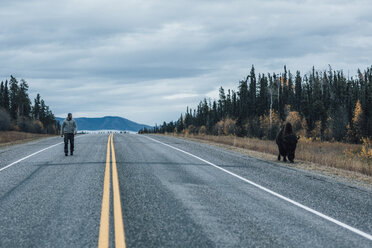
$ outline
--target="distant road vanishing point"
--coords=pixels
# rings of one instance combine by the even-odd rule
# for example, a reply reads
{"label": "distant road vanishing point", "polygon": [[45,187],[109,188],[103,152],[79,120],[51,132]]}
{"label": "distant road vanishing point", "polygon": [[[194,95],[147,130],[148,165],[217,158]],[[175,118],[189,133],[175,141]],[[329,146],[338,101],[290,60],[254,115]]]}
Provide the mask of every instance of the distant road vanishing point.
{"label": "distant road vanishing point", "polygon": [[172,137],[119,133],[115,134],[89,134],[76,136],[74,156],[65,157],[61,138],[55,137],[0,149],[0,247],[297,247],[372,247],[372,190],[326,176],[265,161],[213,146]]}

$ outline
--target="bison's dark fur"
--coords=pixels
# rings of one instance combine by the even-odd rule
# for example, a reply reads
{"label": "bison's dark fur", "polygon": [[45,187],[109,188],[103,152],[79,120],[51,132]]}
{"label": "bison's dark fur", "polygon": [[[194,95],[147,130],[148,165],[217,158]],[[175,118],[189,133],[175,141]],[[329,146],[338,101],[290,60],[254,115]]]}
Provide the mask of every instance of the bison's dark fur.
{"label": "bison's dark fur", "polygon": [[277,136],[276,138],[276,142],[278,146],[279,150],[278,160],[280,161],[282,155],[283,157],[283,161],[286,162],[287,160],[287,156],[291,163],[294,163],[296,144],[297,146],[298,137],[293,133],[292,129],[292,125],[288,122],[280,131]]}

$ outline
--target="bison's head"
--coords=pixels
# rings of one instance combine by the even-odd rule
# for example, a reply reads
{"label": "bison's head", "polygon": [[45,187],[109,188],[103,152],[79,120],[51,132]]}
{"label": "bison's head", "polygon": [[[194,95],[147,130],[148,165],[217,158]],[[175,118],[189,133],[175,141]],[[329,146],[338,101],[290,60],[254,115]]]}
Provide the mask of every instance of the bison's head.
{"label": "bison's head", "polygon": [[292,164],[295,157],[295,152],[298,139],[298,136],[297,136],[293,134],[289,134],[291,135],[286,135],[284,138],[284,142],[287,150],[288,156],[288,158]]}

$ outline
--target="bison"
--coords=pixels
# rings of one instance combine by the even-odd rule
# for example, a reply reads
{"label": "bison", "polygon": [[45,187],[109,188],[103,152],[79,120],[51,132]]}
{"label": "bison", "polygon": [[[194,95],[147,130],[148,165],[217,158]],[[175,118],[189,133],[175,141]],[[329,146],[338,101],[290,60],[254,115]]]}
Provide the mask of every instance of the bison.
{"label": "bison", "polygon": [[276,138],[276,142],[278,146],[279,152],[278,158],[279,162],[281,160],[281,156],[283,156],[283,161],[286,162],[288,157],[289,161],[292,163],[294,162],[296,146],[298,141],[299,137],[294,134],[292,129],[292,125],[290,123],[286,123],[286,125],[282,127]]}

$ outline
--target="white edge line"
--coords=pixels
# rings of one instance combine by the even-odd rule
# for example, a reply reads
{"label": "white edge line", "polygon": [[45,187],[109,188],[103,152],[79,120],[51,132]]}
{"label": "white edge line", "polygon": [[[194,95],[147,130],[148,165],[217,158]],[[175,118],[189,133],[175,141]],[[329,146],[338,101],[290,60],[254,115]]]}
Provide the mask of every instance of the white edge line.
{"label": "white edge line", "polygon": [[[0,172],[20,162],[31,157],[44,151],[54,147],[58,145],[65,143],[63,142],[59,142],[59,143],[52,145],[36,152],[31,154],[16,161],[4,167],[0,168]],[[83,136],[79,136],[74,139],[81,137]]]}
{"label": "white edge line", "polygon": [[319,212],[313,209],[295,201],[282,195],[262,186],[247,179],[232,172],[214,164],[208,161],[190,153],[170,145],[149,137],[143,136],[144,137],[176,150],[186,154],[214,167],[237,178],[262,190],[281,199],[316,215],[322,218],[340,226],[365,238],[372,241],[372,235],[371,235],[353,227],[346,224],[326,215]]}

